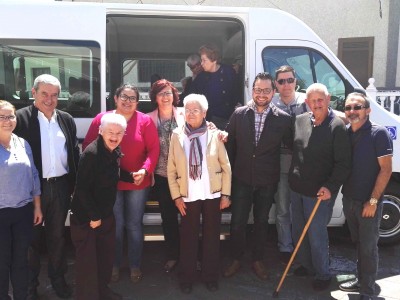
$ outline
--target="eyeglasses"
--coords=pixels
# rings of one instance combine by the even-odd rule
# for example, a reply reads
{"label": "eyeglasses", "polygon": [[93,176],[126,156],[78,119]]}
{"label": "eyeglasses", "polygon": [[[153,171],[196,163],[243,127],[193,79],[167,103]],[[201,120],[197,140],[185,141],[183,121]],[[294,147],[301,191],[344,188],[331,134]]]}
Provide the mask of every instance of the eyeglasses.
{"label": "eyeglasses", "polygon": [[253,88],[253,90],[255,94],[259,94],[263,93],[264,94],[270,94],[272,91],[272,89],[268,88],[263,89],[259,88]]}
{"label": "eyeglasses", "polygon": [[294,83],[295,79],[296,78],[286,78],[288,79],[283,79],[277,80],[278,84],[280,85],[284,85],[286,83],[290,84]]}
{"label": "eyeglasses", "polygon": [[4,121],[3,122],[10,120],[8,121],[12,121],[16,119],[16,116],[14,115],[7,115],[9,116],[0,115],[0,121]]}
{"label": "eyeglasses", "polygon": [[349,111],[353,110],[356,111],[360,110],[367,107],[364,106],[362,105],[356,105],[352,106],[350,105],[346,105],[344,108],[345,111]]}
{"label": "eyeglasses", "polygon": [[137,102],[137,100],[138,100],[136,96],[128,96],[124,94],[122,94],[119,96],[122,101],[126,101],[129,100],[129,102]]}
{"label": "eyeglasses", "polygon": [[188,66],[190,70],[193,70],[201,65],[200,63],[198,64],[193,65],[187,64],[187,68]]}
{"label": "eyeglasses", "polygon": [[165,91],[167,92],[161,92],[157,94],[157,96],[162,97],[172,96],[174,94],[170,91]]}
{"label": "eyeglasses", "polygon": [[192,114],[197,115],[201,113],[201,110],[199,109],[185,109],[185,113],[188,114]]}

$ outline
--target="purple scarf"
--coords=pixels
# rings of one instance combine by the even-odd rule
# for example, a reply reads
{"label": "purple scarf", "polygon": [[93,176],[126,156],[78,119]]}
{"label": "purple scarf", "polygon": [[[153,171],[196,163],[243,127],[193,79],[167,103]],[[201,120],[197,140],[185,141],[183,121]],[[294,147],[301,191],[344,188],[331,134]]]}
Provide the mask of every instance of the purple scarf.
{"label": "purple scarf", "polygon": [[199,138],[202,135],[207,132],[207,125],[204,119],[200,127],[196,129],[192,129],[188,123],[185,123],[185,133],[190,140],[189,163],[189,177],[194,180],[201,178],[202,172],[202,165],[203,155],[201,145]]}

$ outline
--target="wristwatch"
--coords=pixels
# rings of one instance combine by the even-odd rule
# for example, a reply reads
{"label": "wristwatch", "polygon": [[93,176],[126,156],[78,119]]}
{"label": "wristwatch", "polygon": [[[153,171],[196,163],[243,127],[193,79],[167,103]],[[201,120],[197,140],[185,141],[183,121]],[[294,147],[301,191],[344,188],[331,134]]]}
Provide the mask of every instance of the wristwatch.
{"label": "wristwatch", "polygon": [[371,197],[369,201],[370,205],[377,205],[378,201],[379,200],[373,197]]}

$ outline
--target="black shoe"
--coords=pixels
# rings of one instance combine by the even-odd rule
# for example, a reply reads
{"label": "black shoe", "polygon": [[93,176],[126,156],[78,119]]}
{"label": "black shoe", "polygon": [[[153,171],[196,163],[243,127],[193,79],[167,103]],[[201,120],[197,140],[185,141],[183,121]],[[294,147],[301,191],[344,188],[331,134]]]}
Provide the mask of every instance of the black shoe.
{"label": "black shoe", "polygon": [[52,286],[55,291],[56,295],[60,298],[64,299],[69,298],[72,296],[72,290],[67,284],[63,276],[54,280],[52,280]]}
{"label": "black shoe", "polygon": [[27,300],[38,300],[39,298],[38,291],[37,293],[37,288],[35,287],[29,287],[28,293]]}
{"label": "black shoe", "polygon": [[101,295],[100,299],[103,300],[121,300],[123,297],[119,294],[114,292],[112,289],[108,288],[107,289],[104,295]]}
{"label": "black shoe", "polygon": [[192,284],[190,283],[180,283],[180,288],[182,292],[182,293],[186,294],[190,294],[192,291]]}
{"label": "black shoe", "polygon": [[324,280],[320,279],[316,279],[314,280],[312,285],[314,290],[317,291],[321,291],[325,290],[330,286],[331,278],[330,279]]}
{"label": "black shoe", "polygon": [[214,281],[209,281],[211,282],[206,282],[205,284],[207,289],[211,292],[214,292],[218,290],[218,282]]}
{"label": "black shoe", "polygon": [[292,253],[290,252],[280,252],[279,258],[280,258],[281,263],[282,263],[286,265],[288,264],[292,255]]}
{"label": "black shoe", "polygon": [[314,276],[315,274],[315,273],[310,271],[306,268],[302,266],[299,267],[295,269],[293,274],[296,276],[301,277],[310,276]]}
{"label": "black shoe", "polygon": [[339,285],[340,290],[348,292],[358,292],[360,288],[360,285],[357,278],[354,279],[347,282],[345,282]]}
{"label": "black shoe", "polygon": [[177,264],[177,260],[169,260],[165,263],[164,267],[164,271],[167,273],[169,273],[173,271]]}

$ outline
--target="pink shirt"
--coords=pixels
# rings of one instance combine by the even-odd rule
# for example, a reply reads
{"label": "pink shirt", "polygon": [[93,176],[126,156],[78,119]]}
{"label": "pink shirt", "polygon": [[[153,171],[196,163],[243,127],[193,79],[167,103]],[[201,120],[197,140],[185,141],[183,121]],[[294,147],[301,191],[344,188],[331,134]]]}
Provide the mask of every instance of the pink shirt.
{"label": "pink shirt", "polygon": [[[120,145],[121,150],[124,155],[121,159],[120,164],[121,169],[123,169],[129,172],[134,172],[144,168],[148,171],[149,175],[145,177],[141,185],[120,181],[118,183],[118,190],[139,190],[149,186],[151,183],[152,174],[157,164],[159,153],[159,142],[157,130],[153,122],[149,116],[136,110],[128,122],[125,136],[124,136]],[[87,146],[87,145],[97,138],[100,124],[101,118],[105,113],[113,113],[116,111],[109,111],[98,114],[93,120],[82,145],[83,151]]]}

